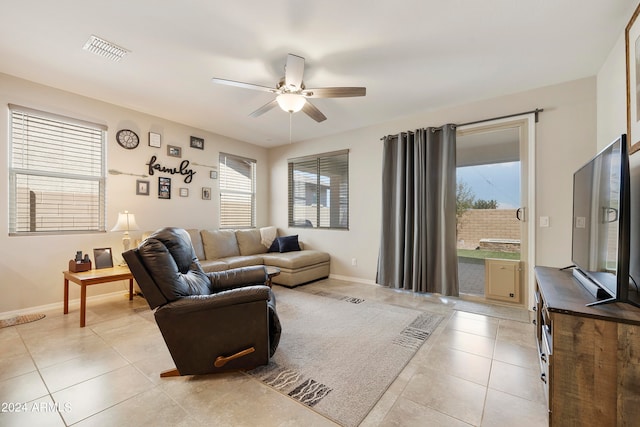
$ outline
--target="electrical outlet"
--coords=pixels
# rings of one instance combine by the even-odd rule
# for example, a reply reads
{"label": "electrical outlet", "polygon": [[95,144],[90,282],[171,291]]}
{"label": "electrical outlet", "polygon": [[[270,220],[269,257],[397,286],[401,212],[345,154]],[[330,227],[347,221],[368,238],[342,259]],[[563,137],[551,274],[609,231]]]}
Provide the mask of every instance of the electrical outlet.
{"label": "electrical outlet", "polygon": [[352,260],[351,265],[353,266],[357,266],[357,258],[352,258]]}

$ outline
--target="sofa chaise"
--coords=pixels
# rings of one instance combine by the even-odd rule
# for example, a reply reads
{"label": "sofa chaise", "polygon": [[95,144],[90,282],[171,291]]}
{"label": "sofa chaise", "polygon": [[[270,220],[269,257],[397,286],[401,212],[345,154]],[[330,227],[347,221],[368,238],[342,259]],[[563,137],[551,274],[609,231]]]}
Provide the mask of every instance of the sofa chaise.
{"label": "sofa chaise", "polygon": [[[330,257],[328,253],[316,250],[304,249],[302,242],[298,241],[297,236],[278,236],[275,227],[264,227],[264,228],[230,230],[208,230],[190,229],[186,230],[190,236],[193,247],[202,267],[205,272],[215,272],[236,268],[257,265],[272,266],[280,269],[280,274],[272,278],[273,283],[289,287],[293,287],[330,276]],[[265,241],[265,237],[270,235],[274,238]]]}

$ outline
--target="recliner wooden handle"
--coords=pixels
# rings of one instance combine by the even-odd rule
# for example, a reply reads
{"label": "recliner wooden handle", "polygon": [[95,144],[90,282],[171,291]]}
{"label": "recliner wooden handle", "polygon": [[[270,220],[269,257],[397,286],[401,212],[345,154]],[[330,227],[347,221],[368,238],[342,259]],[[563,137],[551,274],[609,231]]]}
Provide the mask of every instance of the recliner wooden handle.
{"label": "recliner wooden handle", "polygon": [[246,349],[227,357],[221,356],[219,356],[215,359],[214,366],[218,368],[222,367],[228,362],[235,359],[245,356],[254,352],[255,352],[255,347],[251,347]]}

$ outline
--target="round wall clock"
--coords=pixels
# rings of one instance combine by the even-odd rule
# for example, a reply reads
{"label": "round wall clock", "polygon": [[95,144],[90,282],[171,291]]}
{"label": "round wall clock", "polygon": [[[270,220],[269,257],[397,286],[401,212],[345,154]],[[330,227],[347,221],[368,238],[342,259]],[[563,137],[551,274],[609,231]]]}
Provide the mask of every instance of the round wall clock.
{"label": "round wall clock", "polygon": [[117,132],[116,137],[117,141],[119,145],[126,149],[132,149],[136,148],[139,144],[139,138],[137,134],[129,129],[124,129]]}

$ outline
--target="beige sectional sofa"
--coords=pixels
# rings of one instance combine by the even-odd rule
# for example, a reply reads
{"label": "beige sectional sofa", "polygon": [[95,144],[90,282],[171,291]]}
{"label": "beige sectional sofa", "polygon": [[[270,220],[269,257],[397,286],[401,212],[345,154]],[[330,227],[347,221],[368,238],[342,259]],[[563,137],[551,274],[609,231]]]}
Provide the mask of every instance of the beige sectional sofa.
{"label": "beige sectional sofa", "polygon": [[292,287],[329,276],[330,266],[330,257],[328,253],[315,250],[304,249],[302,243],[298,243],[301,250],[296,250],[285,252],[268,252],[269,248],[263,242],[263,235],[260,229],[234,230],[205,230],[189,229],[187,231],[191,237],[193,246],[203,268],[207,272],[220,271],[228,269],[253,265],[262,265],[278,267],[282,273],[273,278],[272,282],[283,286]]}

